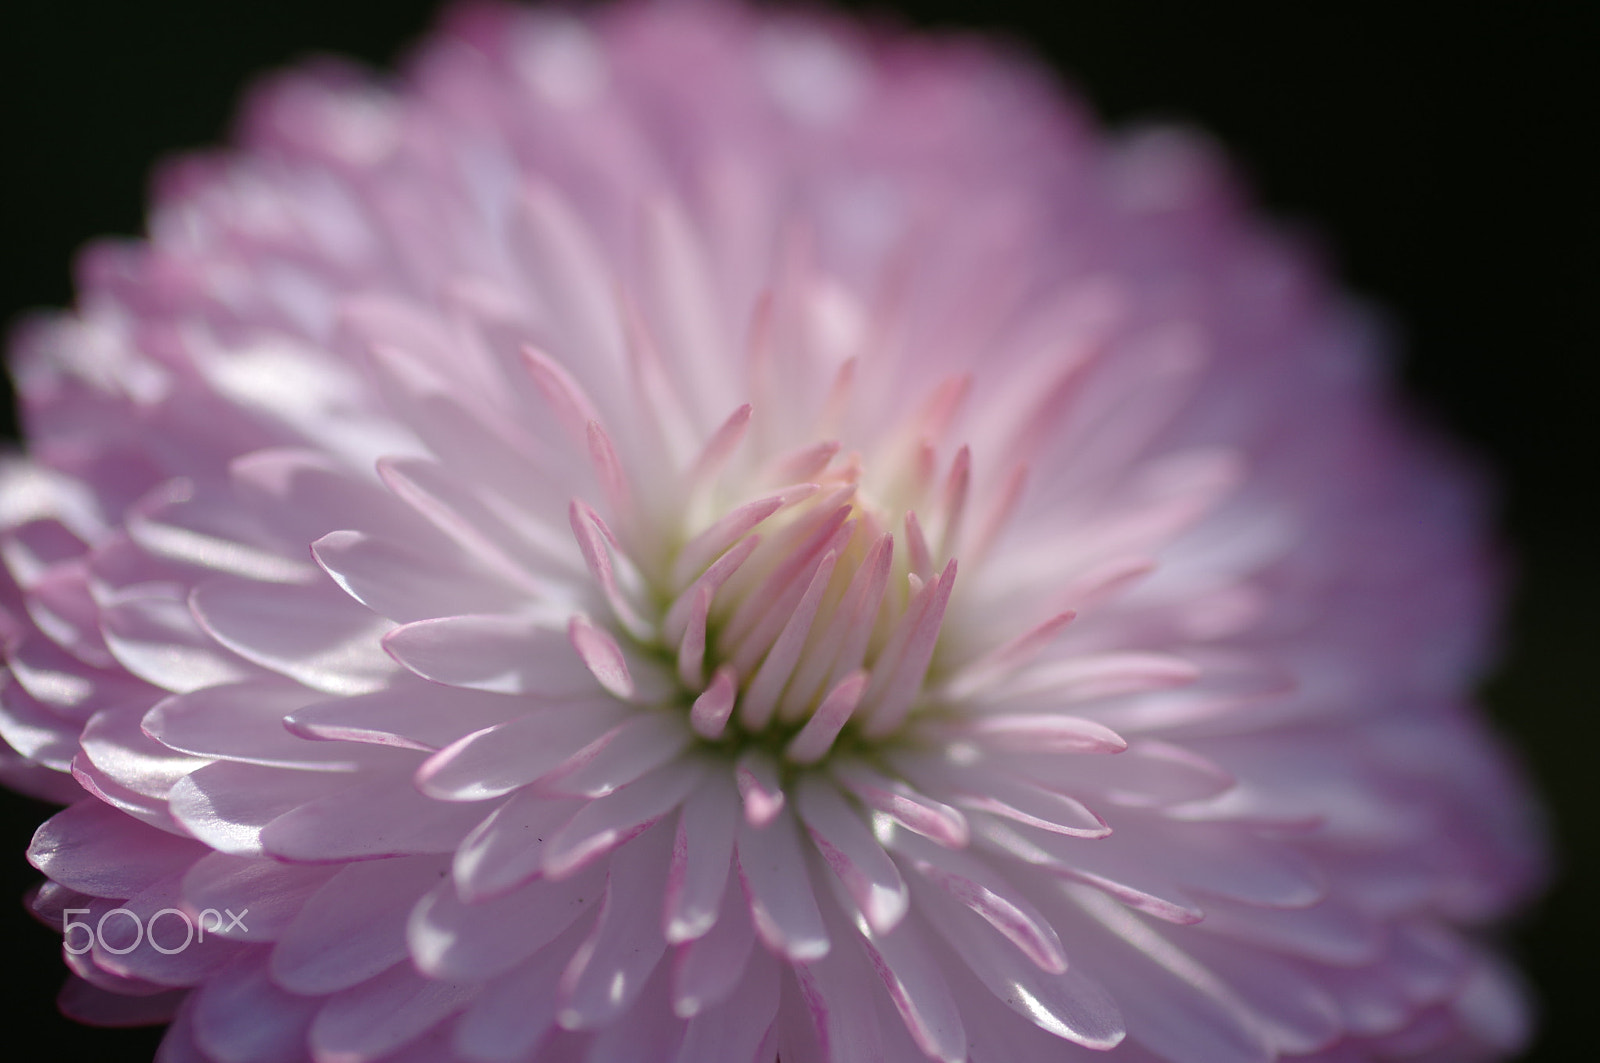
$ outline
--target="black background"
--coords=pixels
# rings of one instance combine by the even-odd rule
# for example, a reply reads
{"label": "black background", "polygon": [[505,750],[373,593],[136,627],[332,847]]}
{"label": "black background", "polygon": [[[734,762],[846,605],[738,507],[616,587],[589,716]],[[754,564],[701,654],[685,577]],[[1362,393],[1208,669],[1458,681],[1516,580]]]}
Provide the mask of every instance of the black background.
{"label": "black background", "polygon": [[[1519,560],[1521,583],[1508,620],[1504,666],[1485,692],[1497,723],[1523,753],[1552,808],[1561,874],[1545,900],[1516,927],[1515,946],[1545,1009],[1542,1038],[1526,1059],[1544,1061],[1595,1059],[1591,1026],[1600,976],[1600,908],[1589,898],[1600,886],[1600,791],[1596,616],[1600,585],[1591,497],[1600,483],[1600,288],[1598,270],[1600,175],[1588,153],[1600,127],[1595,67],[1600,45],[1595,3],[1261,4],[1085,0],[971,3],[906,1],[860,6],[913,25],[987,27],[1030,45],[1084,92],[1109,122],[1175,117],[1211,129],[1246,170],[1268,211],[1319,233],[1349,285],[1387,307],[1407,338],[1404,382],[1418,403],[1497,466],[1505,488],[1500,531]],[[239,91],[258,72],[327,50],[387,65],[429,25],[427,0],[325,0],[12,3],[0,17],[0,321],[33,307],[69,304],[71,255],[91,236],[139,232],[146,176],[158,157],[221,140]],[[149,1060],[158,1032],[89,1030],[59,1018],[52,1001],[62,976],[56,935],[31,922],[14,901],[36,877],[21,855],[47,806],[0,794],[0,1000],[8,1037],[27,1036],[53,1059]]]}

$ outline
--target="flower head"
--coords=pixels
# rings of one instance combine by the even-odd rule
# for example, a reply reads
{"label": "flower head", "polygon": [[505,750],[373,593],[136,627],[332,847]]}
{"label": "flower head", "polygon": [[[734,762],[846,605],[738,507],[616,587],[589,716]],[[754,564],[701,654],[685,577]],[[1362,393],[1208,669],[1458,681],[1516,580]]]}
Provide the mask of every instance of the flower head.
{"label": "flower head", "polygon": [[1471,477],[1394,411],[1374,370],[1374,331],[1290,243],[1251,220],[1209,146],[1178,130],[1108,140],[1036,70],[977,45],[867,35],[829,19],[665,3],[566,16],[493,6],[459,8],[395,86],[331,65],[282,76],[254,95],[235,151],[182,161],[162,175],[147,243],[91,251],[79,311],[28,328],[14,358],[31,442],[0,480],[9,674],[0,709],[12,784],[71,803],[36,835],[37,911],[68,930],[65,1008],[92,1021],[175,1020],[165,1050],[174,1061],[963,1061],[1498,1058],[1520,1042],[1521,998],[1477,931],[1528,891],[1540,856],[1522,788],[1471,712],[1491,585]]}

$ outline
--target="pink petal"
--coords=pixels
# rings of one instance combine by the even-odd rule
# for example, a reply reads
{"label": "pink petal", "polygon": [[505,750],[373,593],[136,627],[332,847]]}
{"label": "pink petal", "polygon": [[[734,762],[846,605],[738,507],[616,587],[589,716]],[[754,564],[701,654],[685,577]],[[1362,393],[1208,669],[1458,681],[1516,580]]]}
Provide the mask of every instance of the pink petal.
{"label": "pink petal", "polygon": [[764,828],[753,827],[748,821],[740,825],[737,846],[738,869],[757,933],[770,949],[796,963],[810,963],[827,954],[830,944],[808,876],[795,820],[785,808]]}
{"label": "pink petal", "polygon": [[697,938],[711,930],[726,892],[739,820],[736,789],[723,772],[711,771],[684,803],[679,818],[676,841],[666,885],[662,929],[668,943],[677,944]]}
{"label": "pink petal", "polygon": [[198,621],[216,640],[246,659],[326,693],[345,695],[368,693],[388,683],[396,671],[394,664],[382,651],[379,640],[392,625],[366,610],[333,587],[266,584],[221,576],[198,586],[189,599]]}
{"label": "pink petal", "polygon": [[417,969],[430,977],[448,981],[488,982],[520,963],[552,941],[600,899],[605,876],[597,867],[589,870],[562,881],[539,879],[494,899],[471,904],[461,902],[451,881],[441,882],[411,910],[407,933],[410,952]]}
{"label": "pink petal", "polygon": [[354,771],[367,760],[370,750],[343,748],[327,743],[310,741],[291,732],[284,725],[285,717],[321,696],[297,685],[271,680],[253,680],[241,683],[212,687],[164,699],[145,715],[141,726],[147,734],[174,750],[199,756],[272,766],[329,771]]}
{"label": "pink petal", "polygon": [[474,1063],[523,1063],[555,1025],[559,977],[572,955],[591,931],[591,918],[578,918],[552,942],[518,966],[486,984],[457,1024],[454,1037],[455,1050]]}
{"label": "pink petal", "polygon": [[754,1058],[778,1009],[781,990],[779,966],[771,957],[758,953],[748,965],[742,965],[743,977],[729,988],[731,994],[715,1006],[696,1011],[689,1023],[674,1063],[743,1063]]}
{"label": "pink petal", "polygon": [[417,772],[418,785],[424,793],[444,801],[474,801],[506,794],[553,771],[600,742],[630,719],[626,709],[613,701],[599,700],[537,707],[508,721],[467,734],[426,759]]}
{"label": "pink petal", "polygon": [[191,772],[171,788],[168,801],[172,816],[195,837],[219,852],[247,856],[262,856],[261,830],[277,817],[318,796],[338,794],[352,785],[351,777],[342,773],[310,772],[224,761],[210,764]]}
{"label": "pink petal", "polygon": [[408,546],[356,531],[333,531],[311,543],[313,557],[347,594],[381,616],[402,623],[454,615],[495,613],[513,608],[521,599],[499,579],[437,554],[423,554]]}
{"label": "pink petal", "polygon": [[979,916],[1014,946],[1038,969],[1051,973],[1059,973],[1067,969],[1068,961],[1060,939],[1048,919],[1008,881],[973,855],[933,844],[908,833],[894,836],[893,846],[925,880],[938,887],[950,898]]}
{"label": "pink petal", "polygon": [[185,868],[205,852],[193,842],[133,821],[97,800],[83,800],[60,812],[38,828],[27,853],[29,863],[55,881],[91,896],[124,898],[133,895],[159,879]]}
{"label": "pink petal", "polygon": [[680,1018],[691,1018],[727,999],[740,983],[755,944],[755,933],[748,909],[742,897],[729,891],[724,893],[717,911],[712,914],[714,920],[703,934],[678,949],[673,961],[672,990],[674,1011]]}
{"label": "pink petal", "polygon": [[777,761],[759,749],[750,749],[740,755],[736,765],[735,779],[744,807],[745,819],[753,827],[764,828],[776,818],[786,805],[786,795],[781,783]]}
{"label": "pink petal", "polygon": [[287,730],[305,737],[341,743],[357,742],[433,753],[473,732],[505,723],[522,715],[529,706],[520,699],[420,682],[400,683],[372,694],[315,702],[288,714],[282,721]]}
{"label": "pink petal", "polygon": [[[925,913],[930,924],[943,936],[968,968],[1002,1002],[1053,1036],[1102,1052],[1122,1042],[1126,1032],[1117,1004],[1103,989],[1077,970],[1044,970],[990,932],[965,912],[929,897]],[[925,895],[918,891],[919,912]]]}
{"label": "pink petal", "polygon": [[279,937],[271,952],[270,970],[273,983],[301,995],[324,995],[354,986],[390,968],[407,956],[405,929],[411,907],[437,884],[449,861],[438,855],[348,864],[309,897]]}
{"label": "pink petal", "polygon": [[846,802],[834,785],[812,776],[806,776],[799,782],[796,809],[818,851],[839,880],[874,933],[889,933],[908,911],[909,895],[898,869],[863,821],[859,812]]}
{"label": "pink petal", "polygon": [[464,1010],[479,990],[476,985],[440,981],[420,976],[407,965],[399,964],[363,984],[336,993],[321,1007],[311,1025],[308,1043],[317,1060],[329,1063],[368,1063],[410,1043],[450,1016]]}
{"label": "pink petal", "polygon": [[701,781],[707,766],[698,759],[681,758],[586,805],[545,843],[543,862],[546,876],[562,878],[572,874],[593,860],[636,837],[682,802]]}
{"label": "pink petal", "polygon": [[320,1001],[285,992],[270,981],[263,956],[247,952],[212,974],[194,995],[193,1036],[196,1045],[212,1059],[229,1063],[276,1063],[304,1052],[307,1033]]}
{"label": "pink petal", "polygon": [[969,831],[966,818],[959,810],[931,799],[898,780],[884,776],[856,761],[843,761],[833,765],[832,772],[836,779],[869,808],[884,814],[907,829],[930,838],[950,848],[962,848],[968,843]]}
{"label": "pink petal", "polygon": [[544,778],[540,785],[541,791],[556,795],[567,795],[594,798],[602,797],[672,761],[691,744],[692,736],[679,713],[655,711],[635,714],[612,731],[603,743]]}
{"label": "pink petal", "polygon": [[732,666],[724,664],[716,672],[704,691],[697,696],[691,708],[690,719],[692,728],[700,737],[713,741],[721,737],[730,719],[738,698],[737,675]]}
{"label": "pink petal", "polygon": [[572,958],[560,981],[558,1023],[567,1030],[592,1030],[611,1023],[630,1006],[663,955],[667,944],[659,932],[659,917],[654,890],[664,874],[672,839],[671,831],[657,829],[623,847],[611,860],[605,898],[595,929]]}
{"label": "pink petal", "polygon": [[556,699],[594,693],[598,684],[568,642],[564,617],[560,626],[539,618],[494,615],[450,617],[416,622],[394,628],[383,639],[383,648],[399,663],[424,678],[447,685],[507,694],[525,694]]}
{"label": "pink petal", "polygon": [[579,657],[601,686],[616,697],[623,700],[633,700],[636,690],[621,648],[607,630],[595,626],[582,616],[575,616],[569,621],[568,638]]}
{"label": "pink petal", "polygon": [[580,801],[553,799],[530,790],[523,790],[504,803],[468,834],[456,850],[452,870],[457,893],[463,901],[473,904],[493,899],[521,886],[542,873],[545,842],[570,820],[582,805]]}
{"label": "pink petal", "polygon": [[183,876],[181,890],[186,906],[198,921],[207,908],[221,914],[221,918],[206,917],[206,935],[215,934],[248,943],[274,942],[299,912],[303,903],[337,872],[337,867],[298,865],[213,852],[194,863]]}
{"label": "pink petal", "polygon": [[828,694],[784,750],[784,759],[803,765],[813,764],[821,760],[831,748],[834,741],[855,710],[870,679],[869,674],[863,670],[857,670],[838,683]]}
{"label": "pink petal", "polygon": [[448,852],[493,809],[482,805],[437,801],[417,791],[407,770],[389,775],[378,775],[341,791],[313,799],[275,818],[260,830],[261,845],[267,853],[282,859],[309,862],[361,860],[400,855]]}

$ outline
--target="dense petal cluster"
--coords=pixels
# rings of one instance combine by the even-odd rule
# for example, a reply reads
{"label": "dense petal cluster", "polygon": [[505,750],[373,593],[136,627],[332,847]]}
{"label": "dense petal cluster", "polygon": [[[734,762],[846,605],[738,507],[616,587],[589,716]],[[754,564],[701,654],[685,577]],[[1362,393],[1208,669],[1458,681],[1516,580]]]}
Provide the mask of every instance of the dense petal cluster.
{"label": "dense petal cluster", "polygon": [[[825,18],[664,3],[569,16],[490,6],[458,8],[395,84],[329,63],[264,84],[245,109],[238,150],[179,161],[161,176],[147,242],[94,247],[83,259],[79,309],[25,328],[13,356],[30,442],[0,475],[6,661],[0,716],[10,783],[69,804],[36,835],[40,916],[100,928],[68,939],[65,1008],[91,1022],[173,1021],[167,1061],[785,1063],[1474,1059],[1503,1057],[1524,1033],[1521,999],[1481,932],[1537,879],[1539,847],[1522,788],[1471,712],[1492,585],[1471,478],[1390,408],[1369,320],[1327,288],[1302,250],[1245,216],[1231,180],[1200,138],[1170,129],[1110,140],[1029,65],[970,42],[875,37]],[[161,936],[204,911],[250,914],[182,948]]]}

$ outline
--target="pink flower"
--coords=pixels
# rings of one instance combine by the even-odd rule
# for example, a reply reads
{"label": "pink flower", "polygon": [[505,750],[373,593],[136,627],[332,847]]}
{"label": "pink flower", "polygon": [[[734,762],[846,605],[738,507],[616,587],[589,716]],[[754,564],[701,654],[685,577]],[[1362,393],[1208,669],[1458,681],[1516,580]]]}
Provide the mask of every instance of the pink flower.
{"label": "pink flower", "polygon": [[1524,1004],[1482,930],[1537,884],[1540,834],[1523,787],[1470,708],[1494,594],[1475,485],[1454,457],[1399,416],[1376,367],[1373,329],[1285,239],[1251,220],[1208,145],[1178,130],[1107,139],[1037,71],[978,44],[871,36],[826,18],[665,3],[610,8],[579,18],[498,7],[461,7],[395,87],[333,65],[278,78],[247,106],[239,150],[181,162],[162,176],[146,244],[97,247],[86,260],[80,310],[26,329],[14,357],[31,447],[0,476],[7,682],[0,706],[9,782],[70,805],[40,828],[29,857],[48,877],[33,906],[66,934],[64,1008],[89,1022],[172,1021],[164,1060],[719,1063],[1368,1060],[1501,1058],[1522,1043]]}

